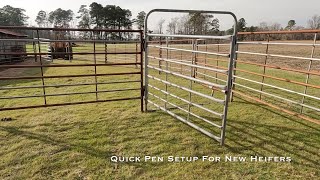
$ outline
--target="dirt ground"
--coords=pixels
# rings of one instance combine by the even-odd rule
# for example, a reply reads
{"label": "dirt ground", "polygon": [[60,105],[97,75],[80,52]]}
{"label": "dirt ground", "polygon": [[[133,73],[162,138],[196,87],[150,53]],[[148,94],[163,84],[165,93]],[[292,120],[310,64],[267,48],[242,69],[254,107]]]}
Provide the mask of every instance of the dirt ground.
{"label": "dirt ground", "polygon": [[[9,77],[18,76],[23,74],[24,71],[25,73],[26,68],[0,68],[0,76],[3,77]],[[40,61],[35,62],[34,59],[30,58],[22,62],[16,63],[13,65],[40,65]]]}

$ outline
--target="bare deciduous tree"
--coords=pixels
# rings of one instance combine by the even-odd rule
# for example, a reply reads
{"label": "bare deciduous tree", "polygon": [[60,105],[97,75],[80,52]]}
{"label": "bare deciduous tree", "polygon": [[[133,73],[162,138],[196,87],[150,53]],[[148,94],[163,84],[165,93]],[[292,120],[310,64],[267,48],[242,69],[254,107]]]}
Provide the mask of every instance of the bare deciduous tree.
{"label": "bare deciduous tree", "polygon": [[277,23],[272,23],[270,26],[270,30],[273,31],[278,31],[282,29],[282,28],[281,24]]}
{"label": "bare deciduous tree", "polygon": [[308,22],[308,27],[312,29],[320,29],[320,16],[319,15],[316,15],[312,16],[312,17]]}
{"label": "bare deciduous tree", "polygon": [[160,19],[158,23],[158,26],[159,34],[162,34],[163,32],[163,25],[165,22],[165,20],[164,19]]}
{"label": "bare deciduous tree", "polygon": [[187,15],[183,16],[182,16],[178,22],[178,34],[187,34],[189,33],[190,25],[188,22],[189,22],[189,16]]}
{"label": "bare deciduous tree", "polygon": [[177,18],[172,18],[168,25],[168,30],[167,31],[171,34],[176,34],[177,33],[177,29],[178,23],[179,18],[175,17]]}
{"label": "bare deciduous tree", "polygon": [[277,23],[273,23],[269,24],[265,22],[261,22],[259,26],[259,30],[262,31],[278,31],[282,29],[282,28],[281,24]]}

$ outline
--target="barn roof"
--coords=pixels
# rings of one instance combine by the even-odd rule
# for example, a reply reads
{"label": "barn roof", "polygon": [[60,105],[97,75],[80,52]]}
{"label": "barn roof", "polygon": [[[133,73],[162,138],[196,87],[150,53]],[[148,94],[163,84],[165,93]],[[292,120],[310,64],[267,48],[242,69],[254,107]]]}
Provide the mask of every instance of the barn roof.
{"label": "barn roof", "polygon": [[6,35],[18,37],[27,37],[27,35],[19,33],[4,29],[0,29],[0,34],[5,34]]}

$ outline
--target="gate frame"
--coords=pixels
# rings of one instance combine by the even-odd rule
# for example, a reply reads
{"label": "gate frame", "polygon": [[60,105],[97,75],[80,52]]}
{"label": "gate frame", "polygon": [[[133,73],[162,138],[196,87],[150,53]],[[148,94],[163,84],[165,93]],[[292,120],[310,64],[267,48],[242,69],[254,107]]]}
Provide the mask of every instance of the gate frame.
{"label": "gate frame", "polygon": [[[148,44],[149,40],[149,36],[168,37],[174,37],[197,38],[201,38],[216,39],[220,36],[211,36],[179,35],[172,35],[148,34],[148,22],[149,16],[153,13],[157,12],[162,13],[201,13],[225,15],[229,15],[233,17],[234,23],[233,29],[234,29],[233,33],[230,37],[231,40],[230,45],[230,51],[229,58],[227,83],[225,91],[225,97],[223,114],[220,138],[215,137],[209,132],[203,129],[189,121],[182,118],[169,111],[165,108],[158,106],[158,108],[177,118],[179,120],[196,129],[206,135],[220,142],[220,145],[224,146],[225,140],[225,133],[227,120],[228,108],[228,104],[230,100],[233,83],[233,79],[234,71],[233,69],[234,65],[234,59],[236,55],[237,33],[237,18],[235,14],[231,12],[225,11],[217,11],[195,10],[190,10],[168,9],[152,9],[146,16],[144,24],[144,41],[145,39],[144,48],[145,52],[144,53],[144,95],[145,111],[148,112],[148,105],[149,83],[148,76],[149,74],[148,69],[149,59],[148,55],[149,53]],[[194,49],[190,52],[197,52]]]}

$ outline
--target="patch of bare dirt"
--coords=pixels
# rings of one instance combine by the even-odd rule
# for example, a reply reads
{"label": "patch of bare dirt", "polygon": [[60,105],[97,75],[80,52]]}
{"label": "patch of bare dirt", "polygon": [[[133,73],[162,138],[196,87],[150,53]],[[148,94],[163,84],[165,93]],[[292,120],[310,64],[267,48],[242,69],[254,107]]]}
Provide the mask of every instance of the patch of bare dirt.
{"label": "patch of bare dirt", "polygon": [[[25,68],[0,68],[0,77],[12,77],[21,75],[26,70]],[[35,62],[34,59],[28,59],[22,62],[16,63],[13,65],[40,65],[40,62]],[[0,66],[1,67],[1,64]]]}

